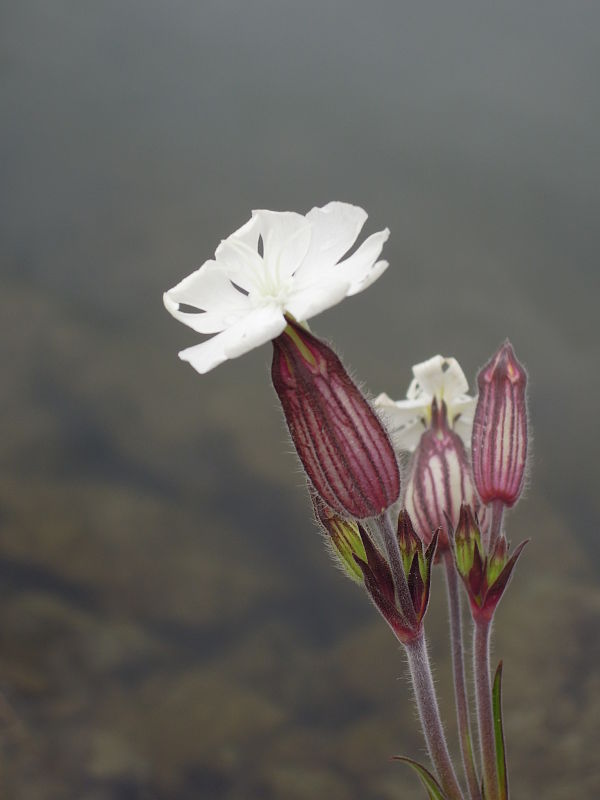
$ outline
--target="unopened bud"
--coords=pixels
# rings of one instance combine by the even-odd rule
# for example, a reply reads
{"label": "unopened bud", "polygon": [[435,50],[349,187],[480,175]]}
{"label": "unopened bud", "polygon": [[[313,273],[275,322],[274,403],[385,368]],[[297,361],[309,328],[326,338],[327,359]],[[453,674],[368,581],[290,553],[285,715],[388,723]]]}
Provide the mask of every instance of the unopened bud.
{"label": "unopened bud", "polygon": [[526,542],[522,542],[509,558],[508,551],[508,544],[503,534],[499,536],[490,555],[484,555],[478,523],[469,506],[462,506],[454,537],[454,553],[457,570],[466,588],[470,603],[472,616],[475,621],[490,621],[512,575],[513,570]]}
{"label": "unopened bud", "polygon": [[340,514],[358,519],[379,516],[398,499],[400,488],[399,469],[395,453],[387,432],[365,397],[351,379],[333,350],[289,317],[288,326],[273,342],[272,380],[282,405],[292,440],[313,487],[327,505]]}
{"label": "unopened bud", "polygon": [[476,499],[466,452],[462,440],[448,425],[446,406],[443,400],[440,408],[435,398],[432,404],[431,426],[423,433],[413,457],[404,503],[412,518],[417,532],[426,543],[430,542],[435,530],[440,529],[439,550],[449,548],[448,519],[452,527],[457,525],[461,503],[475,504]]}
{"label": "unopened bud", "polygon": [[415,532],[409,513],[403,508],[399,514],[397,530],[397,538],[405,572],[408,576],[413,560],[414,556],[418,551],[422,549],[422,542]]}
{"label": "unopened bud", "polygon": [[366,561],[357,558],[357,563],[363,573],[365,586],[374,603],[401,643],[407,644],[420,635],[423,627],[423,620],[429,603],[432,564],[439,534],[435,533],[426,550],[415,533],[409,516],[406,511],[402,511],[398,531],[398,540],[401,548],[403,563],[412,605],[415,613],[413,620],[407,620],[400,607],[395,592],[391,569],[387,561],[379,551],[362,526],[358,525],[366,554]]}
{"label": "unopened bud", "polygon": [[313,504],[316,517],[328,536],[328,540],[331,544],[331,550],[347,576],[359,583],[363,583],[363,573],[357,562],[357,558],[366,562],[367,558],[357,523],[352,520],[342,518],[329,508],[325,506],[318,497],[313,497]]}
{"label": "unopened bud", "polygon": [[498,501],[509,507],[517,501],[521,493],[524,481],[528,442],[526,396],[527,373],[517,359],[511,345],[507,340],[493,357],[480,371],[478,377],[479,396],[473,424],[472,443],[473,474],[476,488],[483,503],[487,504]]}

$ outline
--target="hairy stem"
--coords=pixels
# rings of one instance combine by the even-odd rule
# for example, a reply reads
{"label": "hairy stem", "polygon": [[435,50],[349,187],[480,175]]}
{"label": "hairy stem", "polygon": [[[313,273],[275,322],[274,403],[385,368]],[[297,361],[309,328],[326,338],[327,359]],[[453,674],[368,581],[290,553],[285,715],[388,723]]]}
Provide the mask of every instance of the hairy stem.
{"label": "hairy stem", "polygon": [[464,800],[449,753],[441,720],[424,635],[422,630],[418,637],[405,646],[407,652],[413,687],[423,731],[430,757],[443,790],[448,800]]}
{"label": "hairy stem", "polygon": [[474,645],[473,652],[477,713],[484,788],[486,800],[500,800],[496,760],[493,713],[490,677],[490,646],[491,622],[475,622],[474,631]]}
{"label": "hairy stem", "polygon": [[396,532],[391,522],[388,510],[377,519],[390,565],[399,604],[406,621],[412,626],[416,626],[417,620],[408,585]]}
{"label": "hairy stem", "polygon": [[473,800],[481,800],[481,790],[474,762],[470,719],[467,696],[464,665],[463,636],[458,578],[451,553],[447,550],[444,556],[449,615],[455,698],[459,738],[463,767],[467,782],[469,797]]}
{"label": "hairy stem", "polygon": [[484,546],[486,553],[491,553],[501,533],[504,509],[504,503],[500,500],[494,500],[491,504],[491,522],[488,528],[487,536],[484,536]]}

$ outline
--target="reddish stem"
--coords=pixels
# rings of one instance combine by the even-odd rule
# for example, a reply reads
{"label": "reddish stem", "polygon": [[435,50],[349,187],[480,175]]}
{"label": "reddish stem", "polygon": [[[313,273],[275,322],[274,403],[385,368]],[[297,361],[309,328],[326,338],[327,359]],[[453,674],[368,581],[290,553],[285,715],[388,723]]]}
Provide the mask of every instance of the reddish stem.
{"label": "reddish stem", "polygon": [[474,762],[470,719],[467,696],[464,665],[463,635],[460,598],[457,575],[452,555],[448,550],[444,555],[449,614],[455,697],[459,738],[463,767],[471,800],[481,800],[481,793],[479,780]]}

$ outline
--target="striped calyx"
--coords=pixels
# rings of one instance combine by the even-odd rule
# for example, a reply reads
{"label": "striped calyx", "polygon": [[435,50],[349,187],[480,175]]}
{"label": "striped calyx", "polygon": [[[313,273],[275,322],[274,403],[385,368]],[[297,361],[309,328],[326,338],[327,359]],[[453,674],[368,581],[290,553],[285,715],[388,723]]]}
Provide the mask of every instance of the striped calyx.
{"label": "striped calyx", "polygon": [[404,503],[412,519],[417,533],[426,542],[430,542],[435,530],[440,529],[438,547],[440,551],[449,548],[449,522],[453,527],[457,524],[462,503],[477,504],[466,452],[460,436],[453,431],[448,424],[446,404],[442,401],[439,407],[435,397],[431,407],[431,425],[422,435],[412,459],[409,479],[406,488]]}
{"label": "striped calyx", "polygon": [[472,457],[474,481],[481,500],[486,504],[498,501],[508,507],[514,505],[521,493],[524,481],[528,442],[526,395],[527,374],[517,359],[508,339],[493,357],[480,371],[478,377],[479,396],[474,418],[472,438]]}
{"label": "striped calyx", "polygon": [[380,515],[398,499],[400,490],[399,468],[393,446],[385,429],[365,397],[351,379],[337,356],[331,348],[289,317],[285,331],[273,341],[272,381],[282,406],[293,443],[312,485],[325,504],[342,516],[364,519]]}

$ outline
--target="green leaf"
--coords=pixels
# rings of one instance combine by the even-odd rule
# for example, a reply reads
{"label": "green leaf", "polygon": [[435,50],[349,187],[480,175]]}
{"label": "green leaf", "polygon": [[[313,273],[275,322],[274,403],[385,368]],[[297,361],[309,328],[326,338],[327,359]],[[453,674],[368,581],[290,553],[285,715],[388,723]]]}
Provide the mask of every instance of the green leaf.
{"label": "green leaf", "polygon": [[436,780],[430,772],[423,766],[412,759],[406,757],[394,756],[394,760],[397,760],[407,764],[413,768],[418,775],[424,787],[428,791],[428,800],[447,800],[446,796]]}
{"label": "green leaf", "polygon": [[492,691],[494,730],[496,753],[496,760],[499,783],[499,792],[500,800],[508,800],[508,777],[507,773],[505,747],[502,718],[501,692],[502,670],[502,661],[500,661],[495,674]]}

